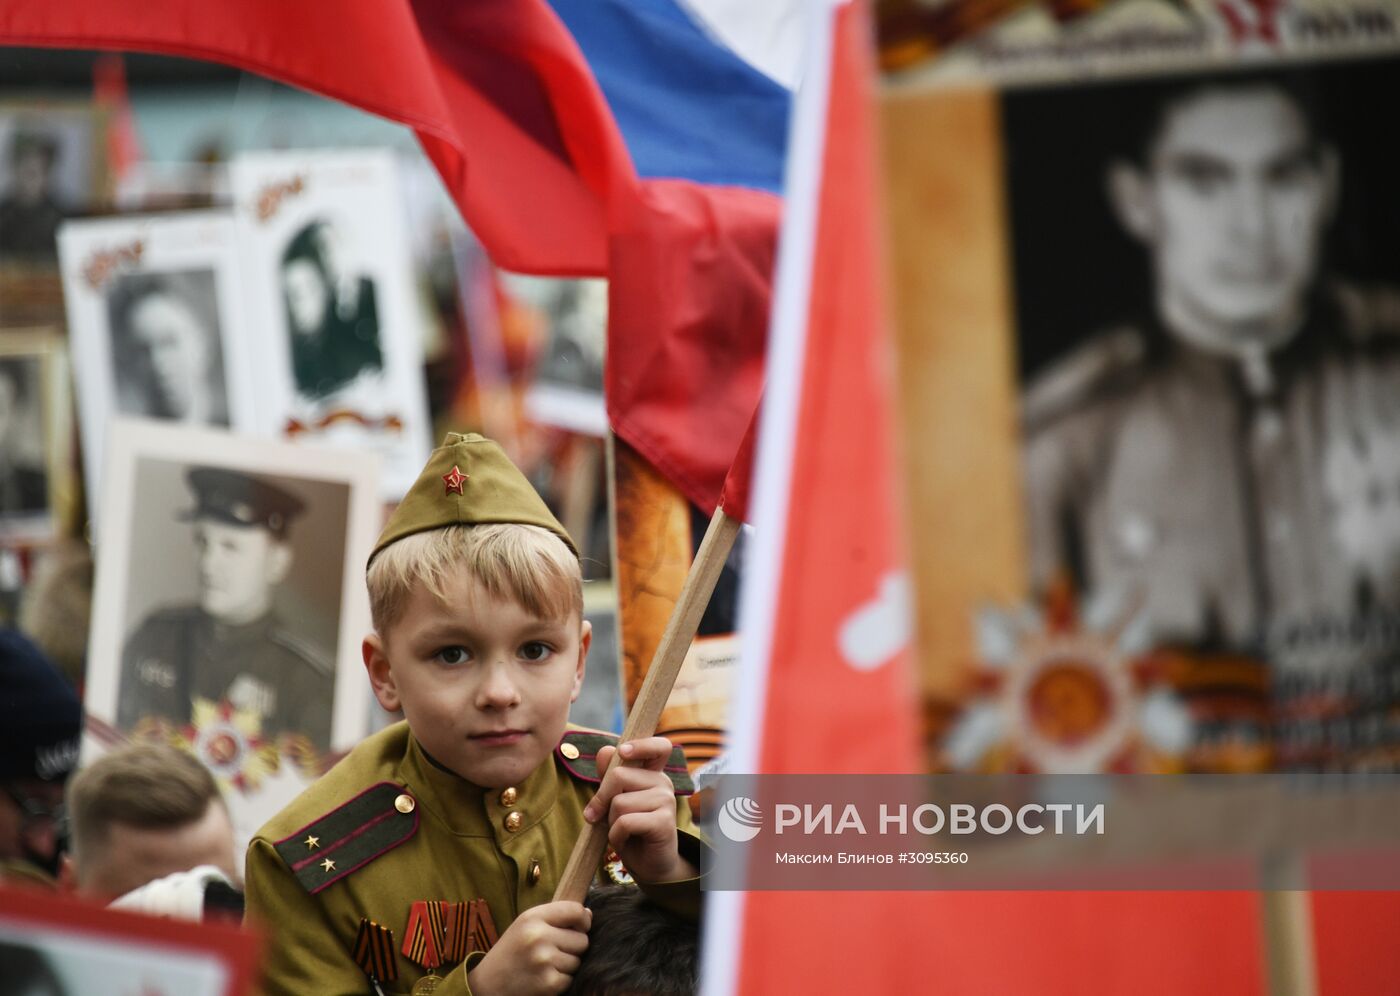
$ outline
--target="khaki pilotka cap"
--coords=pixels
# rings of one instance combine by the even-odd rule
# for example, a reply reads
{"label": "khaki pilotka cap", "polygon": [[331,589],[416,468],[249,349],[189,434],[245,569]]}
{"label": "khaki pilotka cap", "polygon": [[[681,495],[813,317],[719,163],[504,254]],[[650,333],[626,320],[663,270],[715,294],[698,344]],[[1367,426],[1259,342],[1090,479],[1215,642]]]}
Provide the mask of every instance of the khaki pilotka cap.
{"label": "khaki pilotka cap", "polygon": [[512,463],[497,443],[478,434],[449,433],[441,446],[433,452],[422,473],[390,517],[372,551],[369,562],[387,546],[409,535],[448,526],[502,523],[516,523],[543,527],[560,537],[577,558],[579,552],[571,538],[520,470]]}

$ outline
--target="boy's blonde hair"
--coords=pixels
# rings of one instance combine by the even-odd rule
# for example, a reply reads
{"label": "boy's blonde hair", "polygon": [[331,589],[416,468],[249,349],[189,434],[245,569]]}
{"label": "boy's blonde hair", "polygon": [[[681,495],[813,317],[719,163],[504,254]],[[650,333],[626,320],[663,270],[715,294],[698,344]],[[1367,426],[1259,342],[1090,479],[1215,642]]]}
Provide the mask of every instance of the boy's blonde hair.
{"label": "boy's blonde hair", "polygon": [[582,618],[582,582],[579,561],[560,538],[546,528],[518,523],[454,525],[408,535],[386,546],[375,555],[368,568],[367,581],[374,629],[382,636],[401,616],[414,586],[421,585],[438,600],[445,600],[444,580],[457,569],[464,569],[495,598],[511,598],[532,614],[545,619],[559,619],[576,612]]}

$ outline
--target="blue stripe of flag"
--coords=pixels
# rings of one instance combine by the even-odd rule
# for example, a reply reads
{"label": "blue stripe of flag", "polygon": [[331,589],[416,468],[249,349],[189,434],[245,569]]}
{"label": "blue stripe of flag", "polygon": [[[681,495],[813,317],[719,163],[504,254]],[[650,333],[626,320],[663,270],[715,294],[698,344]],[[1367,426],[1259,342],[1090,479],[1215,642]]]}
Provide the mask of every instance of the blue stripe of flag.
{"label": "blue stripe of flag", "polygon": [[638,172],[642,177],[685,179],[706,184],[742,186],[781,193],[791,93],[705,33],[673,0],[548,0],[580,45],[615,117]]}

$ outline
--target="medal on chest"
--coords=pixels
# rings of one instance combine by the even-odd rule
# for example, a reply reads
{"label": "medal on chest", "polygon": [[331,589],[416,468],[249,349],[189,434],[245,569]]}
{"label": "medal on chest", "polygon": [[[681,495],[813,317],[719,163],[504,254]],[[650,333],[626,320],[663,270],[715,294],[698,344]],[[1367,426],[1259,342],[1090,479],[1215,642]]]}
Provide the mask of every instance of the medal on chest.
{"label": "medal on chest", "polygon": [[452,902],[444,900],[414,902],[411,907],[402,952],[405,957],[427,969],[428,973],[416,982],[411,991],[414,996],[426,996],[436,991],[444,980],[435,971],[441,965],[455,966],[472,951],[488,951],[497,938],[493,920],[485,898],[467,902]]}
{"label": "medal on chest", "polygon": [[611,883],[617,885],[630,885],[635,884],[635,880],[623,863],[616,851],[610,847],[604,859],[604,872]]}
{"label": "medal on chest", "polygon": [[358,933],[352,949],[352,958],[370,980],[377,993],[383,993],[379,983],[396,981],[397,977],[397,966],[394,956],[394,941],[392,931],[362,916]]}

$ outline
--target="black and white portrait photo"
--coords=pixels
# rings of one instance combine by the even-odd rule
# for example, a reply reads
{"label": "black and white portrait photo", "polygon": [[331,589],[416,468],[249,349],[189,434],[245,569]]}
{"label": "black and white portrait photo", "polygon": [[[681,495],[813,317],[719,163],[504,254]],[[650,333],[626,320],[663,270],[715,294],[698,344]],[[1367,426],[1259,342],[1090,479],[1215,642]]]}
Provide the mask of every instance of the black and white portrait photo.
{"label": "black and white portrait photo", "polygon": [[1139,599],[1153,641],[1197,648],[1250,648],[1285,630],[1400,611],[1400,190],[1395,186],[1400,150],[1373,116],[1375,95],[1400,85],[1400,67],[1392,61],[1203,74],[1100,86],[1007,92],[1002,99],[1010,208],[1031,580],[1040,591],[1064,576],[1081,592]]}
{"label": "black and white portrait photo", "polygon": [[113,279],[106,293],[118,414],[165,419],[197,425],[228,426],[229,418],[214,270],[202,270],[129,273]]}
{"label": "black and white portrait photo", "polygon": [[329,220],[314,220],[295,232],[281,256],[280,271],[296,389],[302,397],[317,402],[331,397],[363,377],[380,377],[384,366],[374,282],[369,276],[352,271],[343,248],[344,232]]}
{"label": "black and white portrait photo", "polygon": [[[1343,59],[1265,55],[1237,62],[1146,59],[1096,76],[1081,67],[976,86],[926,85],[890,93],[884,131],[900,405],[911,497],[910,542],[927,695],[976,716],[1021,716],[962,757],[982,759],[1034,743],[1035,764],[1079,770],[1085,742],[1123,751],[1142,744],[1173,759],[1125,759],[1148,770],[1397,770],[1400,755],[1400,419],[1400,144],[1380,122],[1384,96],[1400,86],[1400,59],[1355,53]],[[1085,689],[1127,688],[1116,706],[1095,712],[1095,740],[1034,718],[1026,676],[1066,646],[1101,668]],[[997,676],[1002,692],[972,695],[980,674]],[[1041,717],[1076,719],[1069,697]],[[960,724],[959,752],[982,735]]]}
{"label": "black and white portrait photo", "polygon": [[250,318],[246,338],[260,365],[255,404],[260,432],[302,443],[375,451],[386,461],[382,497],[396,501],[414,481],[431,447],[423,366],[423,318],[417,297],[398,164],[389,150],[258,152],[235,156],[229,174],[245,264],[244,274]]}
{"label": "black and white portrait photo", "polygon": [[559,279],[506,275],[504,282],[507,292],[526,308],[539,328],[542,341],[526,397],[527,410],[534,420],[577,432],[598,436],[606,435],[607,425],[603,391],[603,375],[607,320],[607,282],[600,279]]}
{"label": "black and white portrait photo", "polygon": [[49,503],[48,471],[45,464],[42,442],[42,384],[41,359],[36,356],[7,356],[0,353],[0,519],[31,516],[44,513]]}
{"label": "black and white portrait photo", "polygon": [[[166,597],[141,598],[128,607],[129,631],[123,650],[117,725],[130,729],[143,719],[155,716],[181,725],[192,720],[194,703],[228,703],[234,710],[256,718],[261,736],[304,735],[323,751],[329,747],[334,686],[333,652],[342,554],[310,543],[344,534],[347,487],[335,484],[312,488],[298,481],[218,467],[145,462],[138,469],[139,500],[156,522],[137,525],[160,554],[133,564],[131,592],[170,591]],[[161,527],[162,492],[155,489],[173,475],[183,483],[182,504]],[[322,576],[306,569],[313,554]],[[162,576],[144,575],[157,564]]]}
{"label": "black and white portrait photo", "polygon": [[364,627],[361,550],[374,539],[375,460],[343,461],[338,454],[245,437],[133,421],[117,423],[109,478],[112,494],[94,605],[94,632],[111,636],[90,664],[90,708],[126,732],[155,721],[176,728],[232,721],[248,736],[273,745],[301,737],[321,753],[362,733],[367,714],[353,681]]}
{"label": "black and white portrait photo", "polygon": [[[108,428],[113,418],[136,417],[189,426],[255,431],[260,360],[246,328],[249,314],[241,274],[241,253],[236,224],[225,212],[183,212],[158,215],[136,215],[65,222],[59,234],[60,263],[73,355],[85,474],[89,493],[100,492]],[[106,510],[101,502],[90,510],[99,529]]]}
{"label": "black and white portrait photo", "polygon": [[98,122],[90,108],[71,107],[55,108],[0,108],[0,260],[49,263],[55,258],[57,228],[66,217],[87,210],[98,195],[96,141]]}
{"label": "black and white portrait photo", "polygon": [[53,536],[65,511],[60,498],[71,489],[71,420],[68,414],[71,403],[66,354],[56,328],[9,329],[0,335],[0,540],[19,542],[41,542]]}

